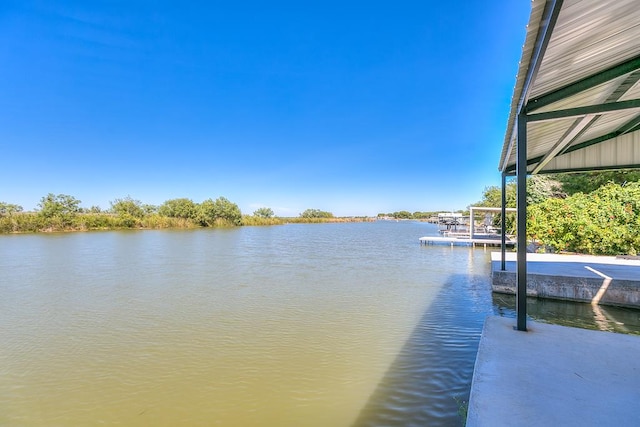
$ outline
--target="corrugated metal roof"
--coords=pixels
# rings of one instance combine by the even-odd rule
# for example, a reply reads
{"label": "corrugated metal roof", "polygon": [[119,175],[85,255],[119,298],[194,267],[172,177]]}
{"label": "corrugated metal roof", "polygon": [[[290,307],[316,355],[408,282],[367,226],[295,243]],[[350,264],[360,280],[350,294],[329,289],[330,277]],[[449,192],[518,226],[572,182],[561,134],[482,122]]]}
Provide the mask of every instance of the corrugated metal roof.
{"label": "corrugated metal roof", "polygon": [[[527,122],[527,154],[528,172],[533,173],[593,169],[614,169],[640,166],[640,32],[640,2],[633,0],[533,0],[531,14],[513,96],[499,169],[508,172],[514,171],[516,161],[515,139],[518,113],[524,112],[530,121],[537,113],[548,113],[546,119],[556,111],[593,106],[595,111],[577,112],[569,118],[553,118],[543,121]],[[622,106],[625,110],[603,111],[599,106],[630,100]]]}

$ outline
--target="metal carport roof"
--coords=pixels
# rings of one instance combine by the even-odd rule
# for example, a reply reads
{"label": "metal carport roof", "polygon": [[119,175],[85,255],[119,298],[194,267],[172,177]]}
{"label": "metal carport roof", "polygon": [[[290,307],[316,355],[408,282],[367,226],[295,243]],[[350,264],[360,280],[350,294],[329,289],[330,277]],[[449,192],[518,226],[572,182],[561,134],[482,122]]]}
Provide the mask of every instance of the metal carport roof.
{"label": "metal carport roof", "polygon": [[502,172],[513,174],[516,166],[518,114],[527,119],[527,173],[547,173],[569,171],[634,168],[640,167],[640,1],[634,0],[532,0],[532,9],[516,83],[499,168]]}
{"label": "metal carport roof", "polygon": [[[526,331],[526,280],[527,275],[526,236],[526,178],[528,174],[607,169],[640,168],[640,29],[640,0],[533,0],[531,14],[515,87],[499,168],[502,173],[502,216],[505,212],[505,175],[515,174],[517,178],[517,247],[516,294],[517,330]],[[503,220],[502,235],[502,269],[505,270],[505,229]]]}

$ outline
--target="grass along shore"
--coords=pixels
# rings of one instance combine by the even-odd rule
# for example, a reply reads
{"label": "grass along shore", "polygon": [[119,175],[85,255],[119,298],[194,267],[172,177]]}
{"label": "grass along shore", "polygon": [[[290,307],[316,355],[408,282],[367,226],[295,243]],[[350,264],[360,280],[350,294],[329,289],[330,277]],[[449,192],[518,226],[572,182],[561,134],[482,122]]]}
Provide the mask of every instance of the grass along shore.
{"label": "grass along shore", "polygon": [[268,218],[250,215],[243,215],[239,224],[224,218],[218,218],[207,224],[188,218],[169,217],[158,214],[152,214],[139,217],[109,213],[79,213],[69,216],[61,216],[45,217],[36,212],[20,212],[0,217],[0,234],[64,232],[101,230],[143,229],[189,229],[209,227],[261,226],[281,225],[291,223],[331,223],[364,222],[376,221],[371,217],[343,217],[321,218],[285,217],[272,217]]}

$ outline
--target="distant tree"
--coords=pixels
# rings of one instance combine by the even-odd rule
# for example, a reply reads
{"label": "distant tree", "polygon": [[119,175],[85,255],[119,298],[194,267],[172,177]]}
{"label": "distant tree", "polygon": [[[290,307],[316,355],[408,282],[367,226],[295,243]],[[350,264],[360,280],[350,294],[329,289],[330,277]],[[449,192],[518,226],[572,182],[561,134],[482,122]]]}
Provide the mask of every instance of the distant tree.
{"label": "distant tree", "polygon": [[7,202],[0,202],[0,217],[6,216],[10,216],[16,213],[22,212],[23,211],[23,207],[19,205],[6,203]]}
{"label": "distant tree", "polygon": [[[500,186],[489,186],[484,189],[481,200],[471,206],[492,207],[500,207],[502,204],[502,191]],[[516,186],[515,182],[508,182],[506,186],[506,198],[507,200],[506,207],[516,207]]]}
{"label": "distant tree", "polygon": [[79,205],[81,201],[69,195],[61,194],[56,195],[50,193],[40,199],[39,206],[38,216],[44,220],[43,225],[53,228],[65,228],[73,225],[75,219],[82,210]]}
{"label": "distant tree", "polygon": [[425,212],[417,211],[413,213],[412,216],[415,219],[426,219],[430,217],[431,217],[432,213],[428,212]]}
{"label": "distant tree", "polygon": [[267,218],[271,218],[275,215],[273,210],[270,208],[266,207],[262,207],[254,211],[253,215],[258,217]]}
{"label": "distant tree", "polygon": [[195,219],[198,213],[198,206],[191,199],[185,198],[166,200],[158,209],[158,213],[163,216],[178,218]]}
{"label": "distant tree", "polygon": [[563,186],[561,182],[548,175],[534,175],[527,178],[527,203],[530,205],[542,202],[550,198],[565,198],[566,195],[562,188]]}
{"label": "distant tree", "polygon": [[199,206],[197,217],[199,223],[204,226],[212,226],[224,223],[231,225],[242,225],[242,213],[238,206],[223,197],[220,197],[214,201],[212,199],[208,199],[202,202]]}
{"label": "distant tree", "polygon": [[[551,177],[544,175],[534,175],[527,178],[527,204],[539,203],[549,198],[564,198],[566,196],[562,190],[562,184]],[[471,206],[492,207],[501,207],[502,203],[502,191],[500,186],[489,186],[484,189],[483,195],[481,200]],[[515,180],[506,183],[506,207],[516,208],[517,186]]]}
{"label": "distant tree", "polygon": [[71,217],[82,211],[79,205],[82,202],[72,196],[63,194],[56,195],[50,193],[43,197],[42,197],[38,205],[40,209],[39,211],[39,215],[45,218],[64,217]]}
{"label": "distant tree", "polygon": [[403,210],[404,211],[394,212],[393,216],[396,218],[401,219],[410,219],[412,218],[412,214],[410,212]]}
{"label": "distant tree", "polygon": [[610,182],[618,184],[623,184],[629,182],[636,182],[640,181],[640,169],[632,169],[628,170],[606,171],[555,174],[551,177],[560,182],[563,190],[566,194],[571,195],[581,192],[586,194],[594,191],[600,187]]}
{"label": "distant tree", "polygon": [[307,209],[299,215],[301,216],[299,217],[306,218],[332,218],[335,216],[330,212],[328,212],[317,209]]}
{"label": "distant tree", "polygon": [[144,212],[144,215],[151,215],[157,213],[159,209],[158,206],[149,204],[142,204],[142,206],[141,206]]}
{"label": "distant tree", "polygon": [[99,206],[95,205],[92,205],[87,211],[87,213],[92,213],[96,214],[97,213],[101,213],[102,211],[102,210]]}
{"label": "distant tree", "polygon": [[145,216],[145,211],[141,202],[132,198],[129,196],[121,199],[116,199],[110,202],[111,206],[111,211],[116,214],[122,217],[126,217],[141,218]]}

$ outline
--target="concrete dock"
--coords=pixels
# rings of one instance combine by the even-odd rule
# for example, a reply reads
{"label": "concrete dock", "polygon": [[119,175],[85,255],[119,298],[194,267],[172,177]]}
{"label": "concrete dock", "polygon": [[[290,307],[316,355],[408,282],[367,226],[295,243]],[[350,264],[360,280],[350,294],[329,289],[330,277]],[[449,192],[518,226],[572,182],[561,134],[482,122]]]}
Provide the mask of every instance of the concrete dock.
{"label": "concrete dock", "polygon": [[466,427],[534,426],[640,426],[640,411],[637,407],[640,397],[640,336],[594,331],[528,321],[528,332],[514,331],[515,319],[489,316],[485,323],[476,361],[467,416]]}
{"label": "concrete dock", "polygon": [[[587,302],[598,304],[640,308],[640,260],[623,259],[609,256],[546,254],[528,253],[527,258],[527,292],[529,296]],[[515,293],[516,253],[506,252],[506,271],[501,271],[500,253],[495,251],[492,255],[492,291],[503,293]]]}

